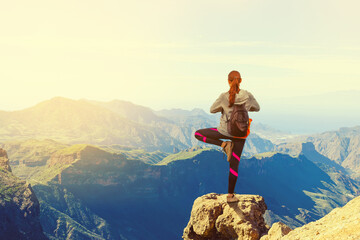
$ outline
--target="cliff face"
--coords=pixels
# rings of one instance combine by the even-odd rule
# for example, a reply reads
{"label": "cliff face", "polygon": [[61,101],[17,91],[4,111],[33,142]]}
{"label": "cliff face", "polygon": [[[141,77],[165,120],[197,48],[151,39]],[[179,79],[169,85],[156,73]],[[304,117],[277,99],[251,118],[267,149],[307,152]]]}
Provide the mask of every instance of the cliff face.
{"label": "cliff face", "polygon": [[357,160],[358,159],[360,140],[360,126],[350,128],[341,128],[336,131],[325,132],[308,138],[308,140],[314,143],[316,149],[322,154],[340,164],[344,167],[349,168],[355,171],[359,171],[359,164]]}
{"label": "cliff face", "polygon": [[1,156],[0,159],[0,239],[34,239],[38,240],[47,239],[43,233],[39,218],[40,216],[40,210],[39,203],[30,185],[24,181],[21,181],[10,172],[10,168],[7,157],[6,150],[0,149]]}
{"label": "cliff face", "polygon": [[[291,141],[280,144],[276,146],[276,150],[285,153],[294,155],[298,155],[303,150],[307,151],[311,150],[312,151],[316,150],[319,154],[323,155],[322,158],[326,157],[328,158],[327,163],[330,159],[330,161],[352,172],[352,177],[359,178],[360,180],[360,163],[359,159],[360,153],[360,126],[349,128],[341,128],[336,131],[331,131],[305,137],[304,136],[292,139]],[[305,146],[301,143],[308,142]],[[312,147],[309,143],[312,143],[314,147]],[[309,149],[309,147],[313,148],[315,149]]]}
{"label": "cliff face", "polygon": [[40,202],[40,220],[44,233],[48,236],[58,240],[72,239],[81,240],[94,239],[98,240],[105,239],[120,239],[110,233],[111,231],[108,222],[86,207],[83,202],[76,198],[72,193],[62,186],[51,184],[47,186],[38,184],[33,187],[36,194]]}
{"label": "cliff face", "polygon": [[184,230],[183,239],[187,240],[191,239],[198,240],[232,239],[255,240],[259,239],[262,235],[267,233],[268,229],[262,216],[267,208],[265,203],[263,197],[256,195],[243,195],[235,194],[241,200],[236,203],[226,203],[226,194],[209,193],[200,197],[195,200],[191,213],[190,221]]}
{"label": "cliff face", "polygon": [[11,168],[9,164],[9,160],[7,154],[7,152],[3,149],[0,148],[0,168],[5,169],[3,170],[11,172]]}

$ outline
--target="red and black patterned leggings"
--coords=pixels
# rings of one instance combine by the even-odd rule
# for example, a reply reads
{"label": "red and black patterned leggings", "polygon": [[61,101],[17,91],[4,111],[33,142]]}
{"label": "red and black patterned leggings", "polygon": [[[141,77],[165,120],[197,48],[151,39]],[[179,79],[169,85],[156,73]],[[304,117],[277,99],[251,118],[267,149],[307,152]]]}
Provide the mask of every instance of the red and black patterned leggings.
{"label": "red and black patterned leggings", "polygon": [[195,138],[206,143],[213,144],[219,146],[223,143],[223,141],[219,139],[229,139],[233,141],[234,145],[233,152],[230,161],[229,182],[228,189],[228,193],[234,193],[234,191],[236,183],[238,176],[238,168],[240,160],[241,155],[243,150],[246,139],[240,139],[226,136],[218,132],[217,128],[204,128],[206,129],[201,129],[196,131],[195,134]]}

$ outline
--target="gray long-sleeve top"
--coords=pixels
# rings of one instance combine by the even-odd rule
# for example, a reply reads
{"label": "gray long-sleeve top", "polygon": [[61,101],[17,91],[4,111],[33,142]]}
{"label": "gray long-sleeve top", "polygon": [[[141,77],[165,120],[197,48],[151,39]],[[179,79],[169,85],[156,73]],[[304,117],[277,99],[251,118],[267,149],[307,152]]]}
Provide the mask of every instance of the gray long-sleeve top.
{"label": "gray long-sleeve top", "polygon": [[[231,115],[233,108],[234,107],[228,107],[229,105],[229,91],[221,93],[217,100],[214,102],[210,108],[210,113],[222,112],[222,115],[220,119],[220,123],[218,127],[217,128],[220,133],[226,136],[232,137],[232,135],[227,132],[227,122]],[[240,89],[239,94],[238,92],[235,96],[235,100],[234,104],[240,104],[238,105],[245,103],[245,108],[249,111],[256,111],[256,112],[260,110],[260,107],[258,103],[254,97],[251,93],[243,89]]]}

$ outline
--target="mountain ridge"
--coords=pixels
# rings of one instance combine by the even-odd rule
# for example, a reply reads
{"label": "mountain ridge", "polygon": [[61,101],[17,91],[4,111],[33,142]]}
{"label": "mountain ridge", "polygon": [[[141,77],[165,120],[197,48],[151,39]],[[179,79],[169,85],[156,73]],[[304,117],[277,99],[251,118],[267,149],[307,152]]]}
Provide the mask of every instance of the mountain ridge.
{"label": "mountain ridge", "polygon": [[131,120],[123,117],[106,108],[84,101],[77,101],[60,97],[56,97],[47,101],[42,102],[33,107],[27,109],[6,114],[0,115],[0,132],[5,133],[1,135],[0,141],[14,140],[34,138],[49,138],[66,143],[85,143],[108,144],[120,144],[146,148],[148,150],[154,150],[161,149],[172,152],[174,147],[183,148],[187,145],[172,137],[162,129],[155,126],[149,127]]}

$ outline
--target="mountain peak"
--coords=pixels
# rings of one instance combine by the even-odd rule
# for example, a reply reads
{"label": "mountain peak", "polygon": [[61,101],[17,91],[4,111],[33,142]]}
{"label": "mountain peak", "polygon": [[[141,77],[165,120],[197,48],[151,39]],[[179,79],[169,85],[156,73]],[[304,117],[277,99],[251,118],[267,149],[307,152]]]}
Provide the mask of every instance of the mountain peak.
{"label": "mountain peak", "polygon": [[72,104],[76,102],[78,102],[78,100],[73,100],[75,99],[66,98],[61,96],[58,96],[51,98],[47,100],[41,102],[34,106],[48,105],[52,105],[63,104]]}
{"label": "mountain peak", "polygon": [[85,158],[87,158],[84,156],[105,156],[111,154],[103,150],[98,147],[88,144],[74,144],[74,145],[67,147],[64,148],[57,151],[53,154],[52,155],[49,161],[49,166],[52,166],[58,164],[65,165],[70,164],[80,159]]}
{"label": "mountain peak", "polygon": [[60,96],[56,96],[52,98],[51,97],[50,101],[66,101],[71,100],[71,99]]}
{"label": "mountain peak", "polygon": [[203,109],[197,108],[193,108],[195,109],[191,110],[191,114],[192,113],[195,115],[208,115]]}
{"label": "mountain peak", "polygon": [[33,106],[18,112],[26,111],[25,112],[29,111],[33,112],[33,111],[37,112],[46,111],[55,111],[56,109],[60,109],[63,107],[69,108],[73,107],[77,105],[82,105],[80,100],[76,100],[59,96],[58,96],[45,100]]}

